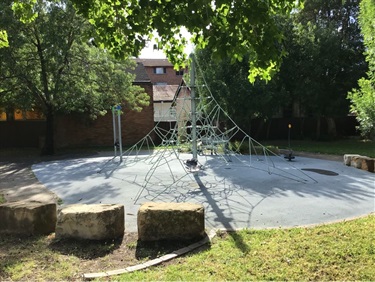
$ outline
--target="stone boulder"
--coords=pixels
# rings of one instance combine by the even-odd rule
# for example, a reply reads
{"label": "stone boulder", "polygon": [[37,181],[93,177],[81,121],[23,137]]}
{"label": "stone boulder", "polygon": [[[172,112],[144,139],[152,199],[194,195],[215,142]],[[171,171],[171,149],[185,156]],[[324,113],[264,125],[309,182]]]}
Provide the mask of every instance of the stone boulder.
{"label": "stone boulder", "polygon": [[49,234],[55,231],[55,227],[57,218],[57,208],[56,203],[45,203],[33,201],[18,201],[14,202],[9,202],[0,205],[0,233],[30,235],[42,235]]}
{"label": "stone boulder", "polygon": [[60,210],[58,214],[56,228],[56,238],[70,238],[77,239],[100,240],[114,239],[123,236],[125,227],[124,210],[124,206],[116,204],[76,204],[67,206]]}
{"label": "stone boulder", "polygon": [[205,229],[204,208],[201,204],[181,203],[154,203],[150,202],[142,205],[139,210],[137,219],[138,231],[138,236],[139,240],[144,241],[171,240],[182,240],[199,239],[205,236]]}

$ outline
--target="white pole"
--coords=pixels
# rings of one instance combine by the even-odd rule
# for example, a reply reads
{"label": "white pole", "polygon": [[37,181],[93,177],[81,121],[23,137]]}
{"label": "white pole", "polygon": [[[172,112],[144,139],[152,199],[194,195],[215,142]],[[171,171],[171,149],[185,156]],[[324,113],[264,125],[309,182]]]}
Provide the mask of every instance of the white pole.
{"label": "white pole", "polygon": [[192,133],[192,146],[193,160],[197,161],[198,160],[197,153],[197,143],[196,122],[196,107],[195,86],[195,65],[194,56],[192,53],[190,56],[191,60],[190,77],[191,98],[191,113]]}

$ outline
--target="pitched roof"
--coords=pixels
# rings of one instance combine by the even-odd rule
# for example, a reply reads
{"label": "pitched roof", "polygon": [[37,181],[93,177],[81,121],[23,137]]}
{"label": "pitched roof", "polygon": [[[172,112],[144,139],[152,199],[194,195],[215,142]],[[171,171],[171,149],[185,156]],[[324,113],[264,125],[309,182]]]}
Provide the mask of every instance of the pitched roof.
{"label": "pitched roof", "polygon": [[159,102],[163,101],[165,102],[169,101],[173,101],[175,94],[179,86],[180,85],[153,85],[153,98],[154,102]]}
{"label": "pitched roof", "polygon": [[134,82],[139,83],[151,82],[150,78],[148,77],[147,73],[143,64],[139,62],[137,62],[135,69],[130,72],[136,75]]}
{"label": "pitched roof", "polygon": [[146,67],[164,67],[168,66],[169,67],[173,67],[173,65],[166,59],[145,59],[137,58],[136,61],[141,63]]}

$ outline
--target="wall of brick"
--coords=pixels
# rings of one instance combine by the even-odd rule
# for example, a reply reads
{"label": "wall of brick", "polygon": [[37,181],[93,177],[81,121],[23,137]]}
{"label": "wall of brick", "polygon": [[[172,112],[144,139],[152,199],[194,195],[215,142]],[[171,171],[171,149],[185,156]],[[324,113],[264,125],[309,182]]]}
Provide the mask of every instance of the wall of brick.
{"label": "wall of brick", "polygon": [[[83,115],[68,115],[56,117],[55,132],[55,144],[56,148],[71,147],[94,146],[111,146],[114,144],[113,133],[113,120],[111,110],[105,116],[99,117],[95,120],[91,120]],[[145,136],[154,127],[153,116],[154,112],[152,100],[152,83],[145,83],[143,84],[137,84],[143,87],[150,97],[150,105],[146,107],[140,112],[131,111],[128,109],[122,110],[125,112],[121,116],[121,120],[122,142],[124,146],[133,145]]]}
{"label": "wall of brick", "polygon": [[[165,83],[169,85],[179,85],[181,82],[183,76],[181,75],[176,75],[176,70],[174,70],[173,66],[163,66],[167,69],[165,74],[155,74],[154,71],[154,67],[145,66],[146,72],[150,79],[153,84],[161,83]],[[187,71],[185,70],[184,74]]]}
{"label": "wall of brick", "polygon": [[40,147],[41,137],[45,135],[45,127],[46,129],[45,121],[39,121],[28,120],[24,121],[0,121],[0,148],[19,147],[33,147],[35,148]]}

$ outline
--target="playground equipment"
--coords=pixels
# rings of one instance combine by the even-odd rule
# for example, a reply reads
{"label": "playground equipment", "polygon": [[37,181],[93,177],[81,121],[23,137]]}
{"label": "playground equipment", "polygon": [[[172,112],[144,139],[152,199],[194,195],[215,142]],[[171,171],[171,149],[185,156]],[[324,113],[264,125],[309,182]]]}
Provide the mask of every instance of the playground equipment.
{"label": "playground equipment", "polygon": [[[243,167],[268,173],[299,182],[308,182],[313,180],[303,172],[295,168],[290,163],[285,170],[285,160],[274,151],[262,145],[241,129],[223,109],[215,99],[209,88],[202,72],[199,73],[202,85],[196,84],[196,69],[200,70],[199,64],[191,54],[190,75],[188,86],[182,85],[178,89],[171,107],[176,113],[176,122],[167,129],[159,123],[141,140],[120,155],[125,157],[118,164],[137,171],[136,177],[126,180],[141,186],[135,202],[141,197],[145,190],[150,194],[151,190],[158,186],[158,194],[167,193],[176,187],[184,186],[188,177],[189,182],[199,183],[199,177],[210,172],[216,166],[225,166],[229,169]],[[117,167],[108,167],[109,171],[113,171]],[[142,169],[131,168],[141,165]],[[155,140],[161,141],[157,144]]]}

